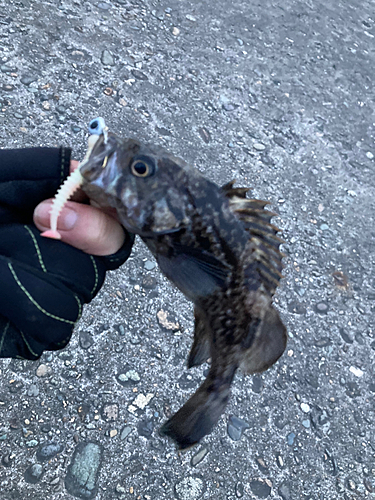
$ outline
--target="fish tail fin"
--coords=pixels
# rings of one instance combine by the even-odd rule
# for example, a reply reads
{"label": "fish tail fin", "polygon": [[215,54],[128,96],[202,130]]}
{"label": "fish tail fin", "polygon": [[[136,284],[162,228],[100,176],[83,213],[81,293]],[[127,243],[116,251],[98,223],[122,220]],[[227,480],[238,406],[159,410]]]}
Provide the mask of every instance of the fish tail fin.
{"label": "fish tail fin", "polygon": [[228,366],[225,375],[222,374],[218,375],[211,367],[211,369],[205,381],[191,398],[184,404],[182,408],[165,423],[161,428],[160,433],[173,439],[178,445],[180,450],[188,448],[199,442],[202,438],[210,432],[219,419],[227,404],[230,393],[230,386],[237,367]]}
{"label": "fish tail fin", "polygon": [[277,361],[283,353],[286,347],[287,341],[287,336],[286,329],[282,322],[278,313],[271,305],[266,313],[251,345],[244,353],[240,367],[244,372],[250,374],[265,371]]}
{"label": "fish tail fin", "polygon": [[189,355],[187,364],[188,368],[200,365],[205,362],[210,356],[210,344],[209,331],[205,323],[203,318],[197,309],[194,310],[195,318],[194,341],[191,349]]}

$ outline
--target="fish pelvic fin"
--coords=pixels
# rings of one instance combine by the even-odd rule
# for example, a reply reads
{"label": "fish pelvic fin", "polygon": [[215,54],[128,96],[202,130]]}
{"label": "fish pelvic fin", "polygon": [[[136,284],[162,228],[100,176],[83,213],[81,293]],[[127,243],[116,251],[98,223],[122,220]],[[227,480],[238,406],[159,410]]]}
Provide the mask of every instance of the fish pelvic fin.
{"label": "fish pelvic fin", "polygon": [[266,312],[253,341],[250,347],[244,351],[240,367],[244,372],[249,374],[261,372],[266,370],[274,364],[281,356],[286,348],[287,340],[287,334],[286,329],[281,320],[278,313],[271,305]]}
{"label": "fish pelvic fin", "polygon": [[173,439],[181,450],[187,449],[196,444],[206,435],[210,433],[212,429],[219,419],[227,404],[230,393],[230,386],[234,376],[237,367],[229,366],[226,370],[225,376],[217,374],[212,367],[205,381],[191,398],[184,404],[182,408],[167,421],[160,430],[160,434]]}
{"label": "fish pelvic fin", "polygon": [[189,355],[187,364],[188,368],[200,365],[207,361],[210,356],[210,345],[209,330],[205,322],[203,317],[197,309],[196,307],[194,312],[195,318],[194,341]]}

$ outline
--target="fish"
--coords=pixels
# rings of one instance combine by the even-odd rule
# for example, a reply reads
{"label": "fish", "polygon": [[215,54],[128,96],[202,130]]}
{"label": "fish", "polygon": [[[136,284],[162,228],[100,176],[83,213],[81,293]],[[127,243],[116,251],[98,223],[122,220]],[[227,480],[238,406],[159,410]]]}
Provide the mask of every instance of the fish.
{"label": "fish", "polygon": [[282,276],[283,269],[279,230],[270,220],[276,215],[265,208],[268,202],[247,197],[249,187],[235,187],[235,180],[220,187],[183,160],[174,156],[161,147],[145,144],[135,139],[121,138],[109,131],[101,117],[90,122],[89,129],[91,133],[88,150],[75,178],[56,203],[56,210],[51,216],[51,230],[44,235],[55,237],[57,216],[70,192],[80,186],[90,199],[99,206],[115,208],[120,222],[130,232],[138,235],[154,256],[162,273],[194,304],[194,337],[187,363],[188,369],[211,360],[208,375],[199,388],[177,412],[163,424],[159,433],[172,439],[181,451],[190,448],[211,432],[224,412],[229,399],[231,385],[238,369],[247,374],[263,372],[272,366],[283,354],[287,343],[287,330],[273,304],[273,297]]}

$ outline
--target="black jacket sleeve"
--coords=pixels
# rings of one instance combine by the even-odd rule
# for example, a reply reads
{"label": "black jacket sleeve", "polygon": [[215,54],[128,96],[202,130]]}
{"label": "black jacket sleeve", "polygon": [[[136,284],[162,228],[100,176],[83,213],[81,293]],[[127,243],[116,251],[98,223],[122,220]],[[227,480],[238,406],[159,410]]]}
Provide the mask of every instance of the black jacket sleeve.
{"label": "black jacket sleeve", "polygon": [[62,242],[42,237],[32,221],[35,206],[44,199],[54,196],[61,183],[69,173],[70,158],[71,150],[64,148],[31,148],[15,150],[0,150],[0,357],[7,357],[37,360],[44,350],[55,350],[64,347],[69,341],[75,324],[81,315],[83,304],[89,302],[98,292],[104,281],[106,271],[120,266],[129,257],[135,235],[128,234],[123,247],[114,255],[99,257],[89,255]]}

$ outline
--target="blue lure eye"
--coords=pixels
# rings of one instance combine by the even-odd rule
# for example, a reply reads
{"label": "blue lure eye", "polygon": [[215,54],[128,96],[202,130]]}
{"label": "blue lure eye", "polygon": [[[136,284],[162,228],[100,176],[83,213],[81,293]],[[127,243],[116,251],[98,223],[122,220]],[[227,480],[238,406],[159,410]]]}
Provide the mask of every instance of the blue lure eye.
{"label": "blue lure eye", "polygon": [[90,134],[94,134],[99,135],[103,134],[106,127],[104,119],[101,116],[90,121],[89,125],[88,126],[88,130]]}

